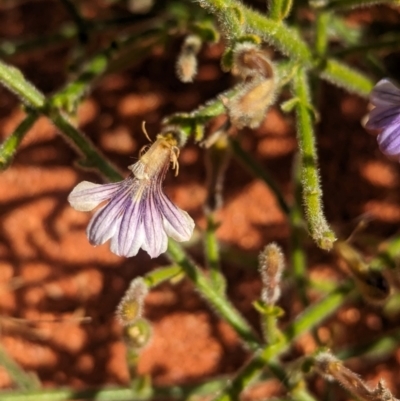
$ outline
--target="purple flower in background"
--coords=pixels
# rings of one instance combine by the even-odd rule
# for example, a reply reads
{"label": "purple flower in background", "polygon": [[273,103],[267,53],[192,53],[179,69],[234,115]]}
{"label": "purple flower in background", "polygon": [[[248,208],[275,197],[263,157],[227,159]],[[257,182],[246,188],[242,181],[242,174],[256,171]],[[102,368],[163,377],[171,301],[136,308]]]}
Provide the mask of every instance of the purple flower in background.
{"label": "purple flower in background", "polygon": [[375,106],[369,115],[369,119],[366,125],[366,128],[371,129],[377,129],[382,131],[377,138],[380,149],[385,155],[398,161],[400,161],[400,89],[391,81],[387,79],[383,79],[377,83],[371,93],[370,98],[371,103]]}
{"label": "purple flower in background", "polygon": [[165,136],[159,135],[157,139],[145,154],[141,156],[138,162],[128,168],[134,173],[121,182],[106,184],[102,185],[84,181],[77,185],[69,195],[68,199],[72,207],[80,211],[91,211],[102,202],[109,201],[106,205],[102,206],[93,216],[87,228],[87,235],[91,245],[100,245],[111,239],[111,251],[118,255],[128,257],[136,255],[141,247],[153,258],[166,251],[167,247],[167,236],[181,242],[191,238],[194,227],[194,222],[188,214],[174,205],[162,191],[162,184],[171,162],[174,168],[178,168],[177,158],[179,153],[176,139],[170,134]]}

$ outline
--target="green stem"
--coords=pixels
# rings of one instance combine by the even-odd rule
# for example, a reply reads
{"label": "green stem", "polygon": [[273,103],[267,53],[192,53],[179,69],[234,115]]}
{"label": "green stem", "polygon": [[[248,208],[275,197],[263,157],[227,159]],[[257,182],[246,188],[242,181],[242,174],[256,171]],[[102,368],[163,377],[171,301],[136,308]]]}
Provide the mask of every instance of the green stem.
{"label": "green stem", "polygon": [[319,76],[323,79],[345,89],[350,92],[356,93],[362,96],[368,97],[374,85],[372,81],[357,71],[343,64],[339,61],[334,59],[327,59],[320,71]]}
{"label": "green stem", "polygon": [[281,335],[281,332],[278,327],[278,320],[276,314],[271,311],[271,313],[263,313],[261,316],[261,322],[264,340],[268,345],[272,345],[278,342]]}
{"label": "green stem", "polygon": [[212,14],[216,16],[220,25],[222,32],[228,41],[229,42],[236,39],[240,38],[244,32],[244,17],[242,13],[242,9],[239,3],[233,0],[221,0],[205,1],[201,0],[201,6],[209,10]]}
{"label": "green stem", "polygon": [[76,149],[80,153],[84,156],[84,161],[80,163],[82,167],[89,168],[95,168],[103,175],[112,181],[118,181],[123,178],[113,165],[107,161],[105,159],[95,147],[91,141],[85,136],[83,132],[72,126],[64,116],[63,117],[59,111],[53,111],[55,112],[46,113],[55,125],[64,135],[64,136]]}
{"label": "green stem", "polygon": [[316,54],[321,57],[324,57],[326,53],[328,45],[328,31],[330,19],[330,13],[323,11],[319,11],[316,16],[315,47]]}
{"label": "green stem", "polygon": [[65,8],[71,16],[77,28],[79,41],[83,44],[86,44],[89,38],[88,29],[85,19],[82,17],[79,11],[75,5],[71,0],[61,0],[61,2],[64,6]]}
{"label": "green stem", "polygon": [[315,401],[315,399],[307,390],[303,379],[293,380],[291,376],[288,373],[275,359],[269,361],[267,365],[269,370],[280,380],[289,391],[292,399],[298,401]]}
{"label": "green stem", "polygon": [[7,392],[0,392],[0,399],[3,401],[58,401],[75,400],[106,401],[124,401],[135,400],[142,401],[154,399],[188,399],[194,396],[203,396],[213,394],[221,389],[226,382],[227,378],[220,378],[218,379],[210,380],[205,383],[198,385],[172,386],[168,387],[154,387],[149,391],[144,392],[136,391],[130,387],[111,387],[81,390],[68,389],[49,389],[37,391],[30,391],[23,392],[19,391]]}
{"label": "green stem", "polygon": [[370,43],[351,46],[345,48],[332,51],[332,55],[336,57],[344,57],[350,55],[354,55],[359,53],[364,54],[370,51],[379,50],[393,51],[399,48],[400,37],[395,38],[397,39],[392,39],[382,40]]}
{"label": "green stem", "polygon": [[228,385],[225,389],[224,392],[214,399],[216,401],[236,401],[239,393],[251,382],[255,380],[261,373],[264,367],[280,354],[288,349],[293,342],[297,337],[313,328],[326,318],[351,298],[350,293],[353,287],[348,283],[339,287],[318,302],[312,305],[303,312],[285,331],[282,340],[276,344],[270,345],[255,353],[249,362]]}
{"label": "green stem", "polygon": [[[0,364],[9,375],[12,380],[20,390],[27,390],[31,391],[40,388],[39,382],[35,376],[24,371],[7,353],[1,346],[0,349]],[[0,399],[4,400],[3,399],[0,391]]]}
{"label": "green stem", "polygon": [[29,112],[25,118],[18,126],[15,130],[3,143],[0,147],[0,169],[4,169],[9,166],[14,156],[17,149],[24,138],[29,131],[37,120],[38,118],[38,114],[34,112]]}
{"label": "green stem", "polygon": [[45,104],[45,96],[38,90],[29,82],[24,77],[20,70],[1,61],[0,62],[0,79],[1,83],[5,86],[12,92],[25,104],[29,107],[41,111]]}
{"label": "green stem", "polygon": [[218,242],[216,235],[216,231],[217,225],[214,220],[214,217],[212,213],[207,213],[207,225],[205,235],[205,256],[208,267],[210,271],[210,280],[216,291],[222,294],[226,293],[225,292],[226,286],[225,278],[221,272],[220,263],[219,249]]}
{"label": "green stem", "polygon": [[278,204],[283,212],[288,216],[290,212],[290,208],[284,198],[281,191],[276,183],[273,179],[260,164],[243,149],[240,144],[236,139],[230,138],[230,144],[233,154],[243,165],[251,174],[265,182],[265,183],[271,190],[275,196]]}
{"label": "green stem", "polygon": [[291,235],[290,239],[291,249],[290,248],[291,256],[291,264],[297,289],[303,306],[308,306],[309,302],[306,290],[307,281],[307,270],[306,257],[302,243],[302,239],[304,231],[302,214],[298,204],[292,206],[289,219],[291,227]]}
{"label": "green stem", "polygon": [[303,199],[309,230],[312,237],[319,247],[326,250],[330,250],[335,240],[335,235],[329,226],[323,213],[322,200],[322,192],[320,186],[320,179],[318,169],[318,163],[312,119],[312,108],[307,79],[304,70],[300,68],[299,69],[293,80],[293,91],[294,95],[298,100],[295,106],[297,121],[297,134],[301,160],[301,169],[303,193]]}
{"label": "green stem", "polygon": [[173,262],[179,265],[183,268],[187,275],[193,282],[202,295],[219,315],[230,324],[249,348],[254,350],[260,348],[259,340],[247,322],[237,311],[221,293],[217,292],[209,283],[206,277],[201,271],[189,258],[184,252],[181,246],[174,241],[169,240],[167,255]]}
{"label": "green stem", "polygon": [[164,282],[169,281],[184,273],[182,267],[177,265],[166,266],[158,269],[153,270],[146,274],[143,278],[146,284],[149,288],[153,288],[159,285]]}
{"label": "green stem", "polygon": [[273,20],[278,21],[280,21],[282,19],[281,17],[282,3],[285,1],[283,0],[269,0],[268,5],[268,17]]}
{"label": "green stem", "polygon": [[76,37],[77,33],[76,27],[72,23],[68,23],[61,26],[61,27],[57,32],[29,39],[14,41],[5,40],[0,43],[0,56],[3,57],[12,56],[17,54],[35,50],[39,49],[37,48],[43,49],[49,46],[58,44],[63,43]]}
{"label": "green stem", "polygon": [[335,356],[340,359],[345,360],[351,358],[359,357],[371,359],[372,361],[386,357],[392,355],[398,347],[400,340],[400,331],[399,329],[391,333],[386,333],[383,338],[382,336],[372,341],[365,343],[358,344],[344,348],[335,352]]}

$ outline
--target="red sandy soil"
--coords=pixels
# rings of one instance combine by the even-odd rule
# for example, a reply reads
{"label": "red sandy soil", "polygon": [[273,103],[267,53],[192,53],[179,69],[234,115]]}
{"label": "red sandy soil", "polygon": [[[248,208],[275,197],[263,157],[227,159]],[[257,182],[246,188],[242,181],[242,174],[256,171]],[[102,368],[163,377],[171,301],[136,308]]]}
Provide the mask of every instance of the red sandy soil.
{"label": "red sandy soil", "polygon": [[[0,175],[0,305],[1,343],[15,360],[26,370],[35,372],[44,386],[55,387],[69,385],[77,387],[129,382],[121,329],[114,316],[115,308],[132,279],[166,263],[164,256],[152,261],[143,251],[136,258],[124,259],[111,254],[107,245],[94,248],[87,241],[85,229],[91,215],[74,211],[66,200],[72,188],[83,179],[101,182],[99,175],[78,170],[74,165],[77,155],[45,118],[41,118],[26,137],[11,167]],[[174,56],[157,53],[126,71],[103,78],[79,109],[77,124],[122,172],[135,159],[146,140],[140,130],[141,121],[146,120],[148,132],[155,136],[163,116],[176,111],[189,111],[227,87],[231,78],[220,73],[218,62],[220,47],[204,50],[198,77],[193,85],[181,84],[174,75]],[[379,153],[374,136],[367,134],[359,122],[367,111],[367,102],[324,83],[321,88],[321,121],[317,130],[326,215],[339,232],[346,232],[354,219],[368,212],[374,219],[368,230],[369,234],[389,237],[397,232],[400,221],[399,167]],[[152,291],[146,299],[145,316],[151,321],[154,331],[153,340],[140,357],[139,372],[152,374],[155,384],[194,383],[217,375],[236,372],[248,357],[233,331],[213,314],[187,280],[173,286],[167,283]],[[261,182],[250,177],[236,162],[231,162],[225,185],[225,203],[219,215],[218,239],[226,245],[255,257],[266,242],[277,241],[287,250],[289,229],[270,190]],[[293,120],[273,108],[261,128],[255,132],[246,132],[242,144],[270,170],[287,196],[291,193],[290,171],[296,144]],[[190,143],[181,153],[179,177],[168,176],[165,189],[176,203],[194,217],[200,230],[204,227],[203,203],[206,195],[204,153],[197,147]],[[395,325],[396,318],[381,317],[380,309],[359,303],[342,308],[333,320],[318,330],[319,337],[326,343],[350,344],[379,335],[381,330]],[[0,10],[0,38],[14,39],[51,31],[68,17],[58,2],[52,1],[23,2],[21,7]],[[47,95],[65,83],[68,49],[64,47],[31,53],[11,59]],[[257,315],[251,304],[260,292],[259,277],[251,265],[239,263],[224,265],[230,299],[259,331]],[[378,363],[353,363],[352,367],[373,384],[383,377],[395,394],[400,395],[399,369],[400,355],[400,350],[391,357]],[[24,116],[15,97],[0,86],[0,139],[7,138]],[[309,241],[309,263],[311,274],[317,277],[343,277],[333,256],[316,249]],[[284,289],[281,305],[287,312],[286,321],[302,310],[289,282]],[[245,393],[244,398],[256,399],[285,393],[276,381]],[[317,347],[310,335],[304,335],[295,345],[292,356],[311,352]],[[0,388],[9,388],[11,383],[7,374],[0,367]],[[86,13],[105,13],[104,9],[91,7],[89,2]],[[194,258],[202,264],[202,253],[199,248],[192,251]],[[322,392],[322,381],[317,381],[312,388]],[[358,13],[358,19],[368,19],[371,13]],[[91,317],[90,322],[80,322],[81,317]],[[336,385],[334,390],[344,395]]]}

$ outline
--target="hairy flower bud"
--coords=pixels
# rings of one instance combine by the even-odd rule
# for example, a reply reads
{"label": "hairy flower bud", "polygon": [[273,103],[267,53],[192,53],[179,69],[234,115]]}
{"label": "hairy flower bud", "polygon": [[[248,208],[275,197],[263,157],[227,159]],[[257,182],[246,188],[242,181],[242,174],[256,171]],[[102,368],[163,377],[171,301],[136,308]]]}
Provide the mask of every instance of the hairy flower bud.
{"label": "hairy flower bud", "polygon": [[267,305],[274,305],[280,297],[281,291],[281,278],[284,267],[284,258],[280,247],[275,243],[271,243],[265,247],[259,256],[259,269],[261,276],[263,286],[261,296],[261,300]]}
{"label": "hairy flower bud", "polygon": [[143,311],[143,307],[145,298],[148,293],[148,288],[143,278],[138,276],[136,279],[132,280],[129,287],[124,296],[121,300],[117,308],[116,314],[121,324],[125,326],[132,324],[138,319],[141,318]]}
{"label": "hairy flower bud", "polygon": [[200,51],[202,42],[200,37],[196,35],[189,35],[185,39],[180,52],[176,65],[176,72],[178,77],[182,82],[187,83],[192,82],[197,73],[197,55]]}

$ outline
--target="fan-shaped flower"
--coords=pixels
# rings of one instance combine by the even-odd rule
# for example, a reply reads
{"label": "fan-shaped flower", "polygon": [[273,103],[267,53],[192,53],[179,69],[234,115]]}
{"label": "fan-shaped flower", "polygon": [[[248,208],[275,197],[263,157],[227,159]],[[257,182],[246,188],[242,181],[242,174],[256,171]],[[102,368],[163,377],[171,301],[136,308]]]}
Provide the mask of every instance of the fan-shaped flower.
{"label": "fan-shaped flower", "polygon": [[101,245],[111,238],[111,251],[118,255],[128,257],[136,255],[141,247],[153,258],[166,251],[167,247],[167,235],[179,242],[190,240],[194,227],[194,223],[191,217],[184,211],[175,206],[162,191],[162,183],[172,161],[173,168],[178,169],[177,159],[179,152],[176,138],[172,134],[160,135],[145,154],[141,156],[138,162],[128,167],[132,172],[131,176],[120,182],[102,185],[84,181],[77,185],[69,195],[68,199],[72,207],[80,211],[91,211],[101,203],[107,201],[93,216],[87,228],[87,235],[90,243],[94,245]]}
{"label": "fan-shaped flower", "polygon": [[375,106],[369,115],[369,119],[366,125],[366,128],[371,129],[377,129],[382,131],[377,138],[380,149],[387,156],[400,161],[400,88],[396,86],[393,82],[387,79],[383,79],[377,83],[371,93],[370,98],[371,103]]}

